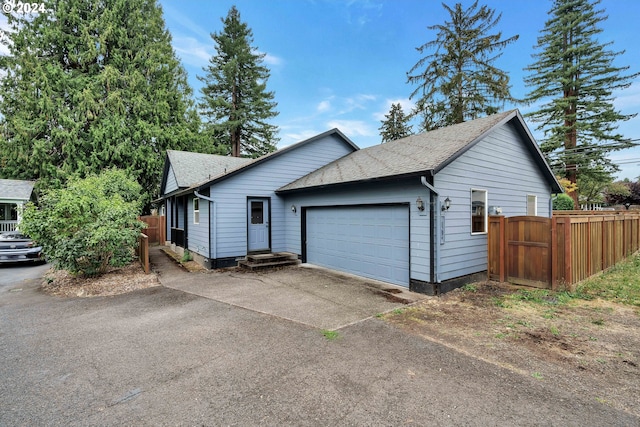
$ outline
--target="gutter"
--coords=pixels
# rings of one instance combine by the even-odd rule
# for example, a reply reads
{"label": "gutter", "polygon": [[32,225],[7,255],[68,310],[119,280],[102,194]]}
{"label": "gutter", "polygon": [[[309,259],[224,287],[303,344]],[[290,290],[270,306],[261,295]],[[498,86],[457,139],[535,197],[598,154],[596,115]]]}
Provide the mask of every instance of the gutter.
{"label": "gutter", "polygon": [[[430,282],[434,284],[439,283],[438,276],[439,253],[436,253],[438,246],[435,241],[439,233],[435,232],[439,223],[436,219],[437,210],[437,206],[439,203],[438,193],[432,184],[428,182],[426,176],[420,176],[421,184],[430,190],[430,210],[429,214],[430,218]],[[433,183],[433,173],[432,171],[431,180]]]}

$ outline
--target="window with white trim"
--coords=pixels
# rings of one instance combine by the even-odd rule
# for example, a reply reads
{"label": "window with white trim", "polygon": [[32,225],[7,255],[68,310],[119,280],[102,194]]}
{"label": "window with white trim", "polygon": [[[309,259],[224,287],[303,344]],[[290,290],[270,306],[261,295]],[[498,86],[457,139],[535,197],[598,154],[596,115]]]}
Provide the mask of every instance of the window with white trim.
{"label": "window with white trim", "polygon": [[482,234],[487,232],[488,215],[487,208],[487,190],[471,189],[471,234]]}
{"label": "window with white trim", "polygon": [[194,198],[193,201],[193,223],[195,224],[199,224],[199,212],[200,214],[199,205],[199,198]]}
{"label": "window with white trim", "polygon": [[537,196],[535,195],[527,195],[527,215],[530,216],[537,216]]}

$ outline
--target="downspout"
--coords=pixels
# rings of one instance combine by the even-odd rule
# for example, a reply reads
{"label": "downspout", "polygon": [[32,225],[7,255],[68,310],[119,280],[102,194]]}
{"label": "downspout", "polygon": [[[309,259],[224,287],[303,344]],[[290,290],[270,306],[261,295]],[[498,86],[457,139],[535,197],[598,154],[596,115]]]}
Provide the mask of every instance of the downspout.
{"label": "downspout", "polygon": [[[217,257],[216,255],[217,245],[212,245],[211,242],[211,235],[213,226],[215,226],[216,222],[215,213],[216,215],[215,208],[215,201],[211,198],[207,196],[201,195],[198,191],[194,191],[194,195],[199,198],[203,199],[209,202],[209,234],[209,259],[216,259]],[[213,254],[211,247],[213,246]]]}
{"label": "downspout", "polygon": [[421,176],[421,184],[430,190],[430,211],[429,215],[430,217],[430,282],[434,284],[438,282],[437,277],[438,270],[437,267],[436,262],[438,258],[436,252],[438,246],[435,241],[438,234],[436,232],[437,223],[436,218],[438,198],[438,193],[431,183],[429,183],[426,176]]}

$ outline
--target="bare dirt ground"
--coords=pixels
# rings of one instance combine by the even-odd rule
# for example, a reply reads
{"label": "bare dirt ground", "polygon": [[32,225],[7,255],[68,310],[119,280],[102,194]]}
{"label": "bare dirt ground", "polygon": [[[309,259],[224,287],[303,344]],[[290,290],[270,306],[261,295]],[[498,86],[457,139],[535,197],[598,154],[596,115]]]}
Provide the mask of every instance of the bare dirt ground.
{"label": "bare dirt ground", "polygon": [[514,301],[504,297],[517,291],[517,287],[504,283],[487,282],[475,284],[471,290],[459,289],[386,316],[389,322],[422,338],[440,343],[479,359],[498,365],[523,375],[529,375],[541,381],[546,381],[572,392],[625,411],[640,416],[640,310],[597,300],[573,300],[567,304],[561,304],[553,298],[542,302]]}

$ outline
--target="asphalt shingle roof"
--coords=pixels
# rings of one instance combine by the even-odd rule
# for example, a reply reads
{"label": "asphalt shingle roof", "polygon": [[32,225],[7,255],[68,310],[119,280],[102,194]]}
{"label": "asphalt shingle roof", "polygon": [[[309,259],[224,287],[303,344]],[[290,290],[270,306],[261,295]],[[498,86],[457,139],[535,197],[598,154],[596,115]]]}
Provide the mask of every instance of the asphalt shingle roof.
{"label": "asphalt shingle roof", "polygon": [[188,187],[226,173],[239,167],[241,167],[253,161],[253,159],[207,154],[171,150],[167,150],[167,154],[171,163],[179,188]]}
{"label": "asphalt shingle roof", "polygon": [[411,136],[382,144],[364,148],[337,160],[281,188],[277,191],[286,191],[383,178],[435,170],[441,168],[498,124],[517,116],[517,110],[509,111]]}
{"label": "asphalt shingle roof", "polygon": [[4,179],[0,179],[0,199],[6,199],[29,200],[31,196],[35,182],[33,181],[18,180]]}

